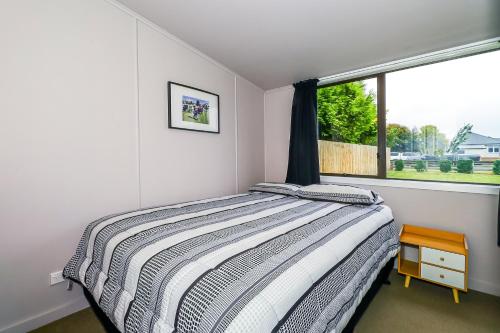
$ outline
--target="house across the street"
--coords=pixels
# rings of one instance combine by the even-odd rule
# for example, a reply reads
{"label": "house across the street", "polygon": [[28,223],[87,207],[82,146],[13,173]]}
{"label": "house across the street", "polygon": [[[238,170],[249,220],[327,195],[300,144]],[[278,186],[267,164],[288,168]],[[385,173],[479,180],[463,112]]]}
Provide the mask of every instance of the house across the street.
{"label": "house across the street", "polygon": [[467,135],[467,139],[463,143],[458,146],[459,150],[465,154],[476,154],[481,156],[481,160],[487,160],[496,159],[500,158],[500,138],[495,138],[471,132]]}

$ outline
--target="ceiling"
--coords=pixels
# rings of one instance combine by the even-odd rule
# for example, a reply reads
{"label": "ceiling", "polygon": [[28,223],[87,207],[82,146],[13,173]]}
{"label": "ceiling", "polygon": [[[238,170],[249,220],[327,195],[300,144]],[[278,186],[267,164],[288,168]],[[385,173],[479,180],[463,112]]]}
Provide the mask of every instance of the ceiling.
{"label": "ceiling", "polygon": [[312,77],[321,77],[420,54],[500,36],[500,0],[494,0],[314,0],[210,0],[118,0],[125,5],[254,83],[265,90],[279,87]]}

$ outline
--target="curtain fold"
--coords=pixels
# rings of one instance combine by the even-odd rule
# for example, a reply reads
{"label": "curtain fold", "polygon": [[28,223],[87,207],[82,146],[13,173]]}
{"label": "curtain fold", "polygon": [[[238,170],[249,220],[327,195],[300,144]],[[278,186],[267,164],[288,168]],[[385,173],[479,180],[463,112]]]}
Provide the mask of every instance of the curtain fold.
{"label": "curtain fold", "polygon": [[290,135],[289,156],[286,182],[301,185],[308,185],[320,182],[319,167],[317,120],[317,93],[316,91],[318,79],[311,79],[293,84],[295,88],[292,107]]}
{"label": "curtain fold", "polygon": [[499,192],[499,197],[498,210],[497,227],[497,244],[500,248],[500,189]]}

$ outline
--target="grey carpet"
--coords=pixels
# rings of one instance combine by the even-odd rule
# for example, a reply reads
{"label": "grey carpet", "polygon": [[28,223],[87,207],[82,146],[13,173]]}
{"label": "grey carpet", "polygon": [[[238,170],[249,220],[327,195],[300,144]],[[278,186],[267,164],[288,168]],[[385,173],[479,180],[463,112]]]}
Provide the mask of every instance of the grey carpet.
{"label": "grey carpet", "polygon": [[[408,333],[419,332],[452,332],[456,333],[467,332],[500,332],[500,298],[473,291],[466,293],[460,293],[460,304],[454,304],[451,289],[412,279],[410,288],[405,289],[403,285],[404,278],[395,272],[390,275],[391,285],[383,285],[381,289],[368,308],[355,329],[357,333],[400,332]],[[33,331],[37,333],[86,333],[90,332],[101,333],[105,332],[91,309],[85,309]]]}

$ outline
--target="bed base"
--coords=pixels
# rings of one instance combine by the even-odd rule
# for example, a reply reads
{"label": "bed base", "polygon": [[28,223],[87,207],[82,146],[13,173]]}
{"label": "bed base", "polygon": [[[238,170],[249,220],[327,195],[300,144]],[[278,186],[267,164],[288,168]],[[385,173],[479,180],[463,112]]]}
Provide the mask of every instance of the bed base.
{"label": "bed base", "polygon": [[348,323],[342,332],[345,333],[353,333],[356,325],[359,321],[365,311],[383,284],[390,285],[389,276],[392,270],[394,270],[395,258],[393,256],[381,270],[365,295],[356,309],[353,315],[350,319]]}
{"label": "bed base", "polygon": [[99,307],[92,295],[84,286],[83,288],[84,296],[88,301],[93,311],[99,320],[106,331],[108,333],[121,333],[107,316]]}
{"label": "bed base", "polygon": [[[356,325],[371,302],[383,284],[390,284],[388,279],[390,273],[394,268],[395,256],[388,261],[388,262],[381,270],[364,297],[356,309],[353,315],[344,329],[342,333],[353,333]],[[99,307],[95,301],[91,293],[85,288],[83,288],[84,294],[87,300],[88,300],[93,311],[105,329],[109,333],[120,333],[116,327],[107,316]]]}

